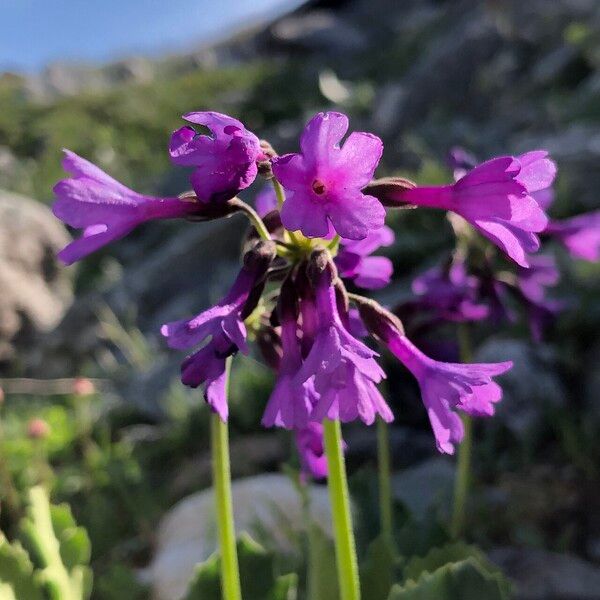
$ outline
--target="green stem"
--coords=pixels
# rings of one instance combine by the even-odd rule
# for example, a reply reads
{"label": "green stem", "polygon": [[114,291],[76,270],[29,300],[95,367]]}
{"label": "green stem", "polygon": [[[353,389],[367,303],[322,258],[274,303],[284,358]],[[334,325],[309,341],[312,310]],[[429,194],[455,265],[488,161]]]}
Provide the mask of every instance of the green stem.
{"label": "green stem", "polygon": [[[458,455],[454,489],[454,501],[451,525],[451,536],[455,539],[460,538],[464,532],[466,517],[466,512],[471,475],[472,443],[472,430],[473,426],[471,416],[464,414],[462,418],[464,429],[464,436],[458,450]],[[472,362],[472,348],[469,329],[467,323],[461,323],[458,328],[458,337],[461,362],[466,363]]]}
{"label": "green stem", "polygon": [[378,417],[377,424],[377,442],[378,464],[379,490],[380,520],[380,526],[382,535],[388,542],[392,543],[393,539],[393,516],[391,486],[391,464],[389,434],[389,428],[386,422],[382,419]]}
{"label": "green stem", "polygon": [[325,448],[328,464],[328,483],[333,524],[336,553],[336,559],[341,600],[360,600],[360,590],[357,559],[352,522],[349,496],[342,445],[341,428],[339,421],[324,419],[324,434]]}
{"label": "green stem", "polygon": [[285,196],[283,188],[276,178],[274,176],[271,180],[273,184],[277,200],[278,207],[280,210],[285,200]]}
{"label": "green stem", "polygon": [[255,228],[260,237],[264,240],[271,240],[270,234],[263,221],[256,211],[248,204],[240,199],[236,197],[228,201],[230,204],[239,208],[244,213]]}
{"label": "green stem", "polygon": [[[213,472],[213,485],[215,492],[215,500],[221,560],[221,578],[222,596],[224,600],[242,600],[236,545],[232,498],[227,424],[221,420],[218,414],[214,413],[211,416],[211,441]],[[227,358],[227,385],[229,380],[229,374],[231,363],[231,358]]]}

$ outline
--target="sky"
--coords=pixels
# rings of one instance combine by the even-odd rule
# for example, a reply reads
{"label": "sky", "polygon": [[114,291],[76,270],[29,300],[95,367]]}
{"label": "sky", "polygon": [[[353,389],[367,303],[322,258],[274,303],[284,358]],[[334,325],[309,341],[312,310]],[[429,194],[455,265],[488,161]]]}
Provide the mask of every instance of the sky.
{"label": "sky", "polygon": [[287,8],[291,9],[300,4],[303,0],[0,0],[0,70],[36,72],[52,61],[89,62],[102,62],[133,54],[158,55],[165,52],[185,49],[225,34],[229,28],[236,28],[272,13],[278,14]]}

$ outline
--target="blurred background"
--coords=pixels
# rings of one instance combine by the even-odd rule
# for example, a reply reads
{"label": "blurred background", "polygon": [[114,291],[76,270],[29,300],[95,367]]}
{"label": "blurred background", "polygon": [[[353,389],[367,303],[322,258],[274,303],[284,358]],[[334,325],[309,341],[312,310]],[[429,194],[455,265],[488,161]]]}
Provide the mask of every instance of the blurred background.
{"label": "blurred background", "polygon": [[[257,0],[89,1],[0,0],[0,528],[10,534],[22,513],[24,489],[40,481],[50,485],[55,499],[67,501],[91,537],[96,599],[173,598],[173,586],[214,549],[214,529],[198,522],[210,479],[207,411],[199,392],[183,389],[178,380],[180,355],[166,349],[158,334],[161,323],[197,312],[218,298],[235,275],[245,223],[239,218],[208,224],[152,223],[75,267],[64,268],[53,258],[71,236],[49,211],[54,183],[62,177],[61,148],[72,149],[137,191],[159,195],[180,193],[188,187],[186,170],[171,167],[166,150],[169,134],[181,124],[180,115],[191,110],[215,110],[233,115],[282,153],[296,150],[303,123],[318,110],[337,109],[350,114],[352,130],[372,131],[384,140],[386,150],[378,175],[400,174],[429,184],[452,180],[446,159],[449,148],[460,145],[481,158],[545,147],[560,166],[552,217],[561,218],[600,208],[600,3],[596,0],[329,0],[297,1]],[[520,585],[519,597],[531,600],[600,598],[600,265],[571,260],[559,248],[550,247],[561,265],[562,279],[554,293],[569,304],[540,343],[532,343],[525,323],[476,328],[477,358],[515,361],[515,369],[505,378],[507,392],[495,418],[476,427],[475,485],[468,537],[482,545]],[[287,434],[260,430],[259,421],[272,381],[270,371],[253,356],[235,359],[231,422],[233,475],[268,491],[280,508],[276,517],[261,515],[262,541],[294,550],[294,539],[280,540],[290,484],[280,465],[298,465]],[[396,418],[392,431],[395,499],[415,519],[448,511],[455,461],[437,455],[415,383],[390,361],[388,393]],[[452,243],[452,229],[439,214],[406,210],[390,219],[398,242],[386,251],[395,264],[395,280],[376,296],[390,307],[410,297],[411,279],[447,253]],[[363,507],[371,507],[375,432],[358,425],[345,431],[353,488]],[[251,529],[258,517],[248,509],[237,521]],[[317,487],[314,503],[326,503],[324,486]],[[360,527],[372,527],[367,508]],[[420,536],[438,535],[423,526]]]}

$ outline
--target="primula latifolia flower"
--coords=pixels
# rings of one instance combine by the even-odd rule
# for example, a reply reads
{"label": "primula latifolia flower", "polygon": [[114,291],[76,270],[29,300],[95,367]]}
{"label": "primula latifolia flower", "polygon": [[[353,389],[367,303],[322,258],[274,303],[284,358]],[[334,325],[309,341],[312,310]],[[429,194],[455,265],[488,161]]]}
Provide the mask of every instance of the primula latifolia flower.
{"label": "primula latifolia flower", "polygon": [[529,323],[533,340],[541,341],[545,328],[565,306],[565,302],[546,298],[546,288],[557,285],[560,278],[560,273],[552,256],[546,255],[531,257],[530,269],[520,269],[517,279],[517,286],[529,317]]}
{"label": "primula latifolia flower", "polygon": [[342,239],[340,245],[340,250],[335,258],[335,263],[341,277],[352,279],[357,286],[368,289],[376,289],[384,287],[389,283],[394,270],[390,258],[379,256],[370,256],[373,252],[383,246],[387,247],[393,244],[395,238],[394,233],[389,227],[385,226],[379,229],[372,231],[361,241]]}
{"label": "primula latifolia flower", "polygon": [[436,316],[444,320],[458,322],[474,321],[485,319],[489,314],[489,307],[478,300],[479,283],[476,277],[468,275],[464,260],[457,258],[447,267],[433,267],[415,279],[412,285],[413,292],[419,297],[417,302],[420,307],[435,311]]}
{"label": "primula latifolia flower", "polygon": [[311,279],[315,292],[315,300],[318,317],[317,329],[311,349],[297,376],[297,382],[312,381],[319,398],[312,412],[312,420],[321,421],[326,417],[333,419],[338,418],[345,423],[359,418],[366,424],[373,424],[377,413],[386,421],[393,421],[393,415],[375,385],[386,375],[374,359],[377,354],[350,334],[342,323],[338,310],[335,289],[333,283],[336,277],[335,268],[326,251],[315,251],[310,262]]}
{"label": "primula latifolia flower", "polygon": [[551,221],[545,232],[561,243],[573,257],[594,262],[600,260],[600,211],[593,211],[595,212],[586,213],[570,218],[562,220]]}
{"label": "primula latifolia flower", "polygon": [[[543,210],[530,193],[537,191],[553,177],[548,166],[549,160],[530,157],[538,152],[517,158],[509,156],[492,159],[474,168],[452,185],[407,188],[399,185],[396,192],[389,186],[382,190],[386,195],[386,204],[408,204],[443,209],[459,214],[501,249],[518,264],[524,267],[528,266],[527,254],[538,250],[540,243],[536,234],[546,229],[548,220]],[[369,186],[370,193],[376,193],[376,187]]]}
{"label": "primula latifolia flower", "polygon": [[83,236],[67,245],[57,256],[66,264],[69,265],[110,243],[125,236],[141,223],[151,220],[181,217],[200,216],[202,209],[199,203],[175,198],[161,198],[142,195],[135,192],[113,179],[96,166],[72,152],[66,150],[62,165],[72,176],[58,182],[53,189],[57,198],[52,208],[54,215],[73,228],[83,229]]}
{"label": "primula latifolia flower", "polygon": [[439,451],[450,454],[454,453],[454,445],[462,440],[464,433],[462,422],[456,411],[460,411],[473,416],[491,416],[494,412],[494,404],[502,398],[502,389],[491,378],[505,372],[513,366],[511,362],[483,364],[463,364],[439,362],[428,357],[412,344],[404,334],[402,327],[395,317],[371,301],[359,305],[362,317],[370,331],[382,341],[390,350],[413,374],[419,383],[423,402],[427,411]]}
{"label": "primula latifolia flower", "polygon": [[258,299],[254,293],[255,289],[263,284],[264,277],[275,255],[275,246],[273,242],[260,241],[245,254],[243,266],[230,291],[218,304],[191,319],[175,321],[162,326],[161,333],[167,338],[168,346],[178,349],[185,349],[202,344],[210,337],[209,342],[201,349],[187,358],[182,365],[182,383],[194,388],[206,382],[205,396],[207,401],[223,420],[227,419],[228,411],[225,390],[225,359],[239,350],[247,353],[246,338],[246,330],[243,320],[254,307],[248,304],[255,304]]}
{"label": "primula latifolia flower", "polygon": [[264,426],[269,427],[274,425],[291,429],[301,429],[307,427],[313,404],[317,398],[311,381],[297,382],[297,375],[302,363],[301,348],[297,333],[298,329],[298,313],[297,298],[292,280],[288,277],[282,286],[278,304],[279,319],[281,327],[281,340],[282,354],[278,368],[278,376],[275,386],[268,402],[262,421]]}
{"label": "primula latifolia flower", "polygon": [[300,142],[301,152],[297,154],[289,154],[273,159],[273,173],[287,191],[287,197],[282,208],[281,216],[283,225],[290,231],[300,230],[306,237],[323,237],[328,234],[328,220],[340,236],[352,240],[364,239],[371,230],[378,229],[384,225],[385,210],[377,199],[360,191],[370,182],[382,154],[383,144],[379,138],[369,133],[357,132],[351,133],[341,147],[340,143],[349,128],[348,118],[339,112],[318,113],[309,121],[302,134]]}
{"label": "primula latifolia flower", "polygon": [[257,161],[263,159],[263,152],[258,138],[244,127],[243,123],[226,115],[216,112],[191,112],[182,117],[189,122],[208,128],[213,136],[198,134],[191,126],[185,126],[175,131],[171,137],[169,150],[172,161],[177,165],[197,167],[191,176],[191,183],[200,202],[216,202],[229,199],[253,183],[258,173]]}
{"label": "primula latifolia flower", "polygon": [[321,423],[311,422],[304,427],[295,431],[295,439],[300,459],[301,467],[301,473],[304,478],[311,476],[315,479],[323,479],[327,477],[328,471],[327,458],[324,451],[323,426]]}

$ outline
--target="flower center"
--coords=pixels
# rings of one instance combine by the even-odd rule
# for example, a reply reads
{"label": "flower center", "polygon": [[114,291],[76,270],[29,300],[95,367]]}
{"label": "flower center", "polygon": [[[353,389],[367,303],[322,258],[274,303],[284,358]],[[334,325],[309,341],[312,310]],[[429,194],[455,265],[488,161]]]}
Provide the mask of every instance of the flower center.
{"label": "flower center", "polygon": [[315,179],[312,184],[312,188],[314,192],[318,195],[322,195],[325,191],[326,189],[325,185],[321,180],[317,179]]}

